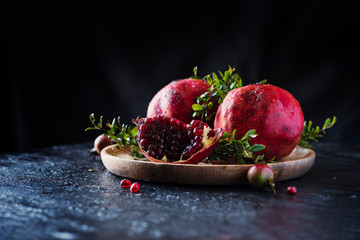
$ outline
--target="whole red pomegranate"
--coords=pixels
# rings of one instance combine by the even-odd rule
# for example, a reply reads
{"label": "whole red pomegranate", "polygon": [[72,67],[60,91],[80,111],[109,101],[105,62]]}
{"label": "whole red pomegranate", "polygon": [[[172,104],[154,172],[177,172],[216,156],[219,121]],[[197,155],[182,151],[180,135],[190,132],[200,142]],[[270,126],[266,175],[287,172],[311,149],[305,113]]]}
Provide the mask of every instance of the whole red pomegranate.
{"label": "whole red pomegranate", "polygon": [[[152,118],[158,116],[163,116],[171,118],[175,118],[179,120],[188,124],[194,119],[192,116],[192,105],[196,103],[196,99],[202,94],[206,92],[210,86],[210,85],[205,82],[205,81],[190,78],[176,81],[170,83],[161,89],[153,98],[149,104],[147,112],[147,117]],[[206,122],[212,127],[213,125],[213,118],[210,122]],[[216,107],[213,107],[214,111],[216,111]]]}
{"label": "whole red pomegranate", "polygon": [[222,128],[231,133],[236,129],[236,138],[239,139],[250,129],[255,129],[258,136],[249,143],[265,144],[266,148],[258,154],[264,154],[265,159],[270,159],[274,157],[280,159],[290,154],[297,145],[300,139],[304,124],[304,119],[301,107],[297,100],[287,91],[274,85],[266,84],[254,84],[232,90],[228,93],[223,102],[219,107],[216,115],[214,124],[215,128]]}

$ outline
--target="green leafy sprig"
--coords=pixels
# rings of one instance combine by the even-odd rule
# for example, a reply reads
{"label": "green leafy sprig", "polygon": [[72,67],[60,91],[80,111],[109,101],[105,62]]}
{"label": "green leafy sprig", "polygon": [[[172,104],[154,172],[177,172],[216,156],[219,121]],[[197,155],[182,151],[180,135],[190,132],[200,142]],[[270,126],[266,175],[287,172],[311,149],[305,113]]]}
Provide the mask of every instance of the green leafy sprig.
{"label": "green leafy sprig", "polygon": [[330,128],[336,123],[337,119],[334,115],[332,120],[329,118],[326,119],[321,129],[319,126],[313,127],[312,126],[312,121],[306,122],[305,120],[304,125],[304,127],[301,138],[298,144],[300,146],[307,148],[313,148],[313,146],[309,144],[310,139],[311,140],[317,142],[318,142],[318,138],[319,138],[323,137],[326,132],[326,130]]}
{"label": "green leafy sprig", "polygon": [[192,104],[193,112],[193,117],[201,116],[201,119],[207,121],[215,117],[216,111],[210,111],[215,104],[220,104],[226,96],[228,92],[236,88],[242,87],[242,80],[240,76],[236,73],[234,73],[235,69],[229,66],[229,69],[223,73],[219,70],[217,74],[214,72],[203,77],[202,79],[197,76],[197,66],[193,70],[194,75],[192,78],[196,79],[200,79],[206,81],[210,86],[208,91],[199,96],[196,100],[196,104]]}
{"label": "green leafy sprig", "polygon": [[142,158],[144,157],[140,149],[136,140],[136,135],[138,130],[137,126],[133,127],[123,124],[121,124],[120,117],[114,118],[112,122],[108,122],[105,124],[103,124],[103,116],[100,117],[98,123],[96,123],[94,112],[89,116],[92,126],[85,129],[85,131],[94,130],[98,130],[103,131],[105,135],[109,137],[110,140],[117,144],[118,150],[121,146],[126,147],[130,147],[131,151],[131,155],[137,158]]}
{"label": "green leafy sprig", "polygon": [[245,164],[249,162],[255,163],[259,163],[265,161],[263,160],[264,156],[262,155],[255,156],[257,155],[253,154],[259,152],[265,149],[265,145],[259,144],[250,145],[249,141],[257,136],[254,129],[250,129],[241,139],[237,140],[235,138],[236,130],[234,130],[231,136],[228,132],[225,132],[218,144],[216,148],[211,154],[208,158],[208,162],[209,161],[213,163],[224,164]]}

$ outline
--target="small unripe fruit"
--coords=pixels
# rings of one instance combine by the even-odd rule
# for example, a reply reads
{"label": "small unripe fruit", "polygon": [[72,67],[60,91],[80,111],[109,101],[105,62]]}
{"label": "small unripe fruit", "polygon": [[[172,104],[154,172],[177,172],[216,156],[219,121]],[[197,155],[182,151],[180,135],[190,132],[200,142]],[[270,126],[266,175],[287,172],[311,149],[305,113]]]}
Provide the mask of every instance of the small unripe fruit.
{"label": "small unripe fruit", "polygon": [[102,134],[100,135],[95,139],[94,144],[94,148],[97,153],[100,154],[101,150],[106,147],[112,144],[113,144],[111,140],[106,135]]}
{"label": "small unripe fruit", "polygon": [[273,172],[271,168],[264,164],[255,164],[249,169],[247,174],[247,178],[251,186],[252,186],[258,189],[264,189],[267,187],[271,187],[274,192],[275,192],[275,185],[273,181],[274,176]]}

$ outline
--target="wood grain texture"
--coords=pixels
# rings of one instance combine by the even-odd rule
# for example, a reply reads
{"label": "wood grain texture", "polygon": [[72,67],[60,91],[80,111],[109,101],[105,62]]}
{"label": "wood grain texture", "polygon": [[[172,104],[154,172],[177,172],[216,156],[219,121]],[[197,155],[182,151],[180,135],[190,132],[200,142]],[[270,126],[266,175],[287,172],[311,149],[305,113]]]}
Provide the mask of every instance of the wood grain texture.
{"label": "wood grain texture", "polygon": [[[118,176],[139,180],[155,182],[182,184],[205,185],[238,185],[247,183],[246,177],[248,169],[252,166],[251,164],[241,165],[220,165],[198,164],[184,164],[156,163],[145,160],[135,160],[128,154],[129,150],[125,148],[119,150],[113,145],[103,149],[101,153],[101,157],[104,165],[110,172]],[[280,181],[292,179],[302,176],[310,170],[314,163],[315,159],[315,153],[313,150],[300,147],[296,147],[290,155],[274,163],[267,164],[273,169],[276,181]]]}

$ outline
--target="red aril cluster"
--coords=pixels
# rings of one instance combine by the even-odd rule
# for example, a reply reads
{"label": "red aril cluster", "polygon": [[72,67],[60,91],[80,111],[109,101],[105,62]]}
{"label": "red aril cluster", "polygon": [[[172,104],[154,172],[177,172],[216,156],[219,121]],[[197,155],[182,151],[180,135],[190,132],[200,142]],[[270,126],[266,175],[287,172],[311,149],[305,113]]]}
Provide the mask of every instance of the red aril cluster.
{"label": "red aril cluster", "polygon": [[[197,153],[212,146],[211,147],[210,153],[213,149],[212,145],[216,145],[222,134],[222,128],[217,131],[210,129],[208,125],[201,121],[197,120],[193,120],[189,125],[177,119],[163,116],[159,116],[152,118],[145,118],[138,122],[138,131],[137,135],[140,148],[149,159],[160,162],[184,163]],[[207,156],[201,155],[193,161],[191,161],[192,163],[200,161]]]}
{"label": "red aril cluster", "polygon": [[[204,147],[203,142],[202,142],[204,137],[203,137],[205,126],[207,126],[208,125],[203,122],[198,120],[192,120],[190,123],[187,134],[190,140],[190,144],[184,149],[183,154],[183,159],[187,159],[193,155]],[[215,136],[215,131],[211,129],[206,134],[207,138],[211,138]]]}
{"label": "red aril cluster", "polygon": [[187,131],[186,124],[176,119],[172,118],[172,119],[164,117],[156,117],[154,118],[148,118],[144,119],[138,130],[138,142],[142,149],[151,157],[158,159],[163,159],[164,156],[166,156],[168,162],[172,162],[179,159],[182,153],[182,150],[190,143],[189,138],[186,137]]}

